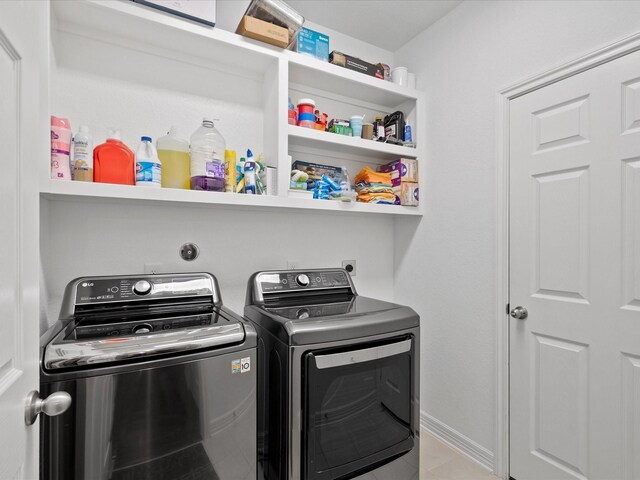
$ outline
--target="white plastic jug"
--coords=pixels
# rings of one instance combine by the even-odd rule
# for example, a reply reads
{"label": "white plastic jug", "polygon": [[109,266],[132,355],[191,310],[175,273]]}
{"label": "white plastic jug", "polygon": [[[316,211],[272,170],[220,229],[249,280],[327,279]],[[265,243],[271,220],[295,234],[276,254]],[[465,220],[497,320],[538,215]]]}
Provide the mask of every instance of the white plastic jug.
{"label": "white plastic jug", "polygon": [[156,150],[152,143],[151,137],[143,136],[140,144],[136,152],[135,158],[136,162],[136,186],[157,187],[161,187],[161,163]]}
{"label": "white plastic jug", "polygon": [[206,190],[223,192],[225,188],[224,165],[224,158],[226,146],[224,139],[220,133],[215,128],[212,120],[204,118],[201,127],[193,133],[190,143],[191,153],[191,190]]}

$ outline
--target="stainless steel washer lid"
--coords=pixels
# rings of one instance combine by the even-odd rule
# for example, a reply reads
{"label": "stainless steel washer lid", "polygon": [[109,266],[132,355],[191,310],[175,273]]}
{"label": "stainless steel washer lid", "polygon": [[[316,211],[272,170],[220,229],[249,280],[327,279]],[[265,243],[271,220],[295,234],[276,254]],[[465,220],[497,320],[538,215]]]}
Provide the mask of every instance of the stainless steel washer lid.
{"label": "stainless steel washer lid", "polygon": [[65,331],[60,332],[53,341],[46,345],[43,362],[44,370],[50,370],[117,362],[154,356],[223,346],[242,342],[245,337],[245,330],[241,323],[230,324],[184,329],[151,334],[120,337],[101,338],[92,340],[72,341],[64,341]]}

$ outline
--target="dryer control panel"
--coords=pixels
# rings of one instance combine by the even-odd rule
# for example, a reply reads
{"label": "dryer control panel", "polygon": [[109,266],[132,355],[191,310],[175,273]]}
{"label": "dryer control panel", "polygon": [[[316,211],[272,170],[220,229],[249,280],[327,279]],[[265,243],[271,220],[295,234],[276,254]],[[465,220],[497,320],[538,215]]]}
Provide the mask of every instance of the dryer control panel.
{"label": "dryer control panel", "polygon": [[352,284],[348,273],[343,269],[331,270],[318,269],[320,270],[294,270],[284,271],[262,272],[258,273],[255,278],[256,286],[261,294],[266,294],[280,292],[302,292],[312,290],[323,290],[352,288]]}

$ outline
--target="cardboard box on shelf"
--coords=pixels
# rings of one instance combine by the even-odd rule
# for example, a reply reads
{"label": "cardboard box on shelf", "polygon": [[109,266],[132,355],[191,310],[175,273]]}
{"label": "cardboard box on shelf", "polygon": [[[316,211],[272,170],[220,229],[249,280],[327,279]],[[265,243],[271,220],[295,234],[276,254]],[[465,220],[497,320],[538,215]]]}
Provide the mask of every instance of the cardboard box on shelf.
{"label": "cardboard box on shelf", "polygon": [[329,62],[340,66],[384,80],[384,70],[378,66],[354,57],[347,55],[337,51],[332,51],[329,57]]}
{"label": "cardboard box on shelf", "polygon": [[245,15],[238,26],[236,33],[257,40],[282,48],[286,48],[289,44],[289,33],[288,29],[266,22],[262,20]]}
{"label": "cardboard box on shelf", "polygon": [[411,182],[416,183],[419,181],[418,172],[418,163],[416,159],[400,158],[387,164],[379,166],[377,171],[391,174],[392,186],[397,187],[406,182]]}
{"label": "cardboard box on shelf", "polygon": [[405,182],[400,185],[393,187],[396,197],[395,205],[411,206],[419,206],[419,188],[418,183],[409,182]]}
{"label": "cardboard box on shelf", "polygon": [[303,27],[298,33],[293,41],[291,49],[301,54],[308,55],[323,61],[328,62],[329,60],[329,36]]}

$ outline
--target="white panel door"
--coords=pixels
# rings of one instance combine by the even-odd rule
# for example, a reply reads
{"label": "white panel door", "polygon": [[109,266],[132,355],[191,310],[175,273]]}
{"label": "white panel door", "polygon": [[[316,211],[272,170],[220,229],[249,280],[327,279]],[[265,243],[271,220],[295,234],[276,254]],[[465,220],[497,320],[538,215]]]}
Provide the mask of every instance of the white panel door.
{"label": "white panel door", "polygon": [[47,63],[47,3],[26,1],[22,2],[4,1],[0,3],[0,291],[0,479],[38,479],[38,423],[28,428],[24,420],[25,399],[30,391],[38,389],[39,310],[38,306],[39,232],[39,198],[38,185],[40,166],[47,161],[47,146],[48,131],[46,123]]}
{"label": "white panel door", "polygon": [[510,475],[517,480],[614,479],[640,480],[640,51],[623,57],[510,101],[510,307],[524,306],[528,311],[527,319],[510,318]]}

